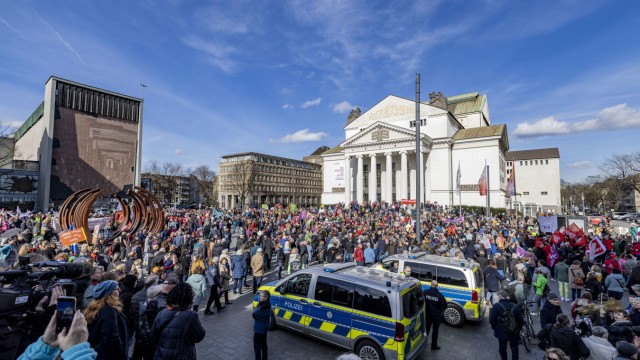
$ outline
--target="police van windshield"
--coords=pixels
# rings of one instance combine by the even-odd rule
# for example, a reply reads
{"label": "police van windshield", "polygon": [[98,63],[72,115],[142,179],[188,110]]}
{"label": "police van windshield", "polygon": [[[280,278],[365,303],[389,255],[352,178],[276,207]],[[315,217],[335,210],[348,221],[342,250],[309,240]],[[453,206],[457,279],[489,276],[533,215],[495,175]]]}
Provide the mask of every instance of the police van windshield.
{"label": "police van windshield", "polygon": [[422,291],[420,286],[416,285],[403,295],[402,299],[403,309],[403,314],[405,318],[411,318],[417,314],[424,306],[424,299]]}

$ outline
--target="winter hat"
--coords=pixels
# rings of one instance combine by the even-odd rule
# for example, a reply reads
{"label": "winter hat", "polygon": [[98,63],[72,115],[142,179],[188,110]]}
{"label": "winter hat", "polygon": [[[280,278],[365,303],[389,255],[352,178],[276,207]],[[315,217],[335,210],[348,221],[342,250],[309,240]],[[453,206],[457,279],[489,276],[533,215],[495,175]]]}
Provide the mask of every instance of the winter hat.
{"label": "winter hat", "polygon": [[98,284],[94,287],[93,294],[93,298],[96,299],[96,300],[109,295],[118,287],[118,283],[116,281],[112,280],[107,280]]}
{"label": "winter hat", "polygon": [[638,352],[638,348],[634,345],[628,342],[624,341],[618,341],[616,344],[616,348],[619,354],[626,357],[630,357]]}

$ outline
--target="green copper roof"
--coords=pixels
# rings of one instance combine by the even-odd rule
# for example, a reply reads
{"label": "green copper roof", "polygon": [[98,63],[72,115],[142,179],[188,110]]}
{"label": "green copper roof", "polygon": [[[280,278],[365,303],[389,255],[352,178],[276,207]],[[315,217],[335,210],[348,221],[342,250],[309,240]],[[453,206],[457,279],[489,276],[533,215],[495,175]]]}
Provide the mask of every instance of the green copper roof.
{"label": "green copper roof", "polygon": [[18,129],[16,133],[16,140],[20,139],[32,126],[36,124],[39,119],[43,116],[44,112],[44,100],[34,111],[24,123]]}
{"label": "green copper roof", "polygon": [[480,95],[477,91],[472,93],[464,94],[451,97],[447,97],[448,109],[454,115],[470,113],[477,112],[481,112],[486,102],[486,95]]}
{"label": "green copper roof", "polygon": [[327,155],[341,152],[342,151],[342,147],[338,145],[322,153],[321,155]]}
{"label": "green copper roof", "polygon": [[482,127],[463,129],[458,130],[453,137],[454,140],[460,140],[477,138],[497,136],[501,136],[506,129],[506,125],[502,124],[500,125],[495,125]]}

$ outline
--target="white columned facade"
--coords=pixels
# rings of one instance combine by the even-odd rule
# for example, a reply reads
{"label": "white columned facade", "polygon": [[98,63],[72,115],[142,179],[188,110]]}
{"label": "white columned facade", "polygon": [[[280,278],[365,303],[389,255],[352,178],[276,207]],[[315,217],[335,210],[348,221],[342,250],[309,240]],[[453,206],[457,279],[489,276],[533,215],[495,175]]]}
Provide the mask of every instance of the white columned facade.
{"label": "white columned facade", "polygon": [[391,202],[393,198],[392,195],[393,190],[392,173],[392,154],[391,152],[387,152],[385,153],[386,157],[386,174],[385,172],[386,178],[386,196],[385,196],[387,202]]}
{"label": "white columned facade", "polygon": [[377,171],[376,154],[370,154],[370,163],[369,182],[368,187],[369,185],[369,202],[377,201]]}
{"label": "white columned facade", "polygon": [[357,155],[357,183],[356,187],[357,197],[356,196],[358,204],[362,204],[364,199],[363,198],[364,193],[363,182],[363,156],[361,155]]}
{"label": "white columned facade", "polygon": [[345,167],[344,165],[345,171],[345,203],[348,204],[351,202],[351,198],[352,194],[351,187],[352,182],[351,179],[351,160],[350,156],[346,156],[345,159]]}
{"label": "white columned facade", "polygon": [[400,195],[397,200],[401,200],[407,196],[407,153],[406,151],[402,151],[400,152],[401,160],[401,168]]}

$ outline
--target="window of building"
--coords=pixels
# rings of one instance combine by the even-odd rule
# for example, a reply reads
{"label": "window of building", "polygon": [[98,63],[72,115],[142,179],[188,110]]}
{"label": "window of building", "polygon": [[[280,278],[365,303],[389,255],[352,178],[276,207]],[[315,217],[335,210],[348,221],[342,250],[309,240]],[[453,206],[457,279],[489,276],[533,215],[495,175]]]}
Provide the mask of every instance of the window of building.
{"label": "window of building", "polygon": [[541,195],[548,195],[548,192],[547,191],[543,191],[542,190]]}
{"label": "window of building", "polygon": [[548,159],[545,160],[545,165],[548,165]]}
{"label": "window of building", "polygon": [[535,165],[538,165],[538,160],[535,160]]}
{"label": "window of building", "polygon": [[523,195],[529,195],[529,192],[523,192]]}
{"label": "window of building", "polygon": [[520,161],[520,166],[523,166],[523,161]]}
{"label": "window of building", "polygon": [[367,188],[369,187],[369,164],[363,164],[363,186]]}
{"label": "window of building", "polygon": [[[392,176],[392,187],[395,188],[396,188],[396,175],[395,177],[396,171],[396,163],[394,162],[392,162],[392,174],[395,174],[393,175]],[[395,192],[392,193],[395,195]]]}
{"label": "window of building", "polygon": [[381,187],[381,168],[382,170],[381,164],[376,164],[376,181],[377,187]]}

